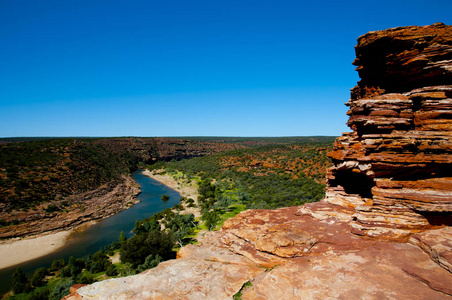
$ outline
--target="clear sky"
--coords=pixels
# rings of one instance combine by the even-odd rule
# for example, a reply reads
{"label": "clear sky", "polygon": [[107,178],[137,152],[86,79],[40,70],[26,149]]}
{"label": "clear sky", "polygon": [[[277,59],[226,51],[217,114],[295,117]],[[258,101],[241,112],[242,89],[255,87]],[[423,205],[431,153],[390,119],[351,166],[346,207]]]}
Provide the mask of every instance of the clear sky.
{"label": "clear sky", "polygon": [[345,124],[349,91],[359,79],[352,63],[357,38],[369,31],[409,25],[428,25],[439,21],[452,26],[452,0],[317,1],[261,0],[202,1],[180,0],[113,1],[79,0],[0,0],[0,137],[25,136],[281,136],[336,135],[349,130]]}

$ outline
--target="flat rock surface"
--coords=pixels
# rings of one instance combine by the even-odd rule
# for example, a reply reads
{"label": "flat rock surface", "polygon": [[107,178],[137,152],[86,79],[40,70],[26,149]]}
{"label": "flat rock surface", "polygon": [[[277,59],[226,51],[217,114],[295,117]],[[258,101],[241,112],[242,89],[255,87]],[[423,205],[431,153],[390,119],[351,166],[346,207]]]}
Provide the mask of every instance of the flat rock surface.
{"label": "flat rock surface", "polygon": [[[300,213],[300,206],[275,210],[248,210],[229,220],[220,231],[207,233],[198,245],[189,245],[181,249],[177,259],[162,263],[157,267],[138,275],[103,281],[81,288],[66,299],[231,299],[248,281],[253,285],[242,290],[242,299],[452,299],[452,273],[426,250],[426,244],[444,258],[449,258],[451,229],[447,227],[413,236],[412,243],[399,243],[375,240],[354,235],[350,232],[351,224],[331,217],[319,220],[306,213]],[[324,208],[325,203],[310,204],[311,211],[317,206]]]}
{"label": "flat rock surface", "polygon": [[447,270],[452,273],[452,227],[446,227],[440,229],[427,231],[422,233],[416,234],[411,237],[410,242],[418,246],[424,250],[427,254],[441,266]]}
{"label": "flat rock surface", "polygon": [[330,253],[309,259],[297,260],[275,268],[260,278],[243,294],[243,299],[451,299],[452,289],[451,290],[452,278],[450,273],[439,267],[426,255],[418,248],[408,244],[388,243],[373,246],[363,250],[337,253]]}
{"label": "flat rock surface", "polygon": [[261,267],[229,263],[223,263],[193,258],[183,258],[181,259],[173,260],[162,263],[157,267],[138,275],[108,280],[100,282],[81,288],[77,291],[82,299],[229,299],[240,290],[243,284],[266,270]]}

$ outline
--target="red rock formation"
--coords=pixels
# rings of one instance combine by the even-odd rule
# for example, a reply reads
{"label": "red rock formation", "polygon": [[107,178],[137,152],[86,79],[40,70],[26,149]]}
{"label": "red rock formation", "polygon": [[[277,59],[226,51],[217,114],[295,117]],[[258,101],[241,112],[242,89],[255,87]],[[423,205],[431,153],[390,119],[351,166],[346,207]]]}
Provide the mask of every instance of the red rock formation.
{"label": "red rock formation", "polygon": [[348,124],[354,132],[344,134],[336,140],[333,151],[329,153],[334,163],[328,174],[327,202],[355,209],[352,225],[354,233],[371,236],[382,236],[396,239],[405,237],[409,234],[438,225],[451,225],[452,206],[452,27],[438,23],[431,26],[419,27],[415,26],[390,29],[385,31],[371,32],[358,39],[355,64],[361,78],[357,86],[353,88],[351,98],[347,104],[350,108]]}
{"label": "red rock formation", "polygon": [[[333,217],[326,217],[321,220],[303,212],[303,207],[290,207],[273,210],[248,210],[227,221],[221,231],[207,233],[198,245],[189,245],[179,250],[178,259],[164,262],[155,268],[134,276],[107,280],[80,288],[66,300],[91,299],[230,299],[249,281],[253,285],[242,291],[242,299],[452,299],[452,276],[450,272],[452,264],[452,233],[449,227],[429,231],[413,236],[409,243],[391,242],[364,238],[350,233],[350,223]],[[314,212],[333,206],[326,203],[313,203],[306,205]]]}

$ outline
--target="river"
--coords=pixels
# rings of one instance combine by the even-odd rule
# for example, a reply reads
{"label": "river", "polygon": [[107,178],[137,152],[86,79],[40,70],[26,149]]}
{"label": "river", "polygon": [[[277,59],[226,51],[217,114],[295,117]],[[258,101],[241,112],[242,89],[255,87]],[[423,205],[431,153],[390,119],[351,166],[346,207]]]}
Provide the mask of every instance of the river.
{"label": "river", "polygon": [[[132,175],[133,179],[141,186],[141,194],[137,196],[141,202],[130,208],[90,226],[85,230],[80,232],[74,233],[63,247],[56,251],[47,255],[6,269],[0,270],[0,296],[10,290],[11,286],[11,278],[12,274],[17,267],[21,267],[29,278],[38,267],[49,267],[54,259],[59,259],[63,258],[67,261],[71,256],[78,257],[86,257],[95,253],[102,247],[106,246],[117,240],[122,230],[128,237],[132,235],[132,231],[136,220],[141,220],[165,209],[173,206],[179,202],[181,195],[176,191],[143,174],[142,171],[135,171]],[[170,195],[170,200],[165,202],[160,199],[163,194]]]}

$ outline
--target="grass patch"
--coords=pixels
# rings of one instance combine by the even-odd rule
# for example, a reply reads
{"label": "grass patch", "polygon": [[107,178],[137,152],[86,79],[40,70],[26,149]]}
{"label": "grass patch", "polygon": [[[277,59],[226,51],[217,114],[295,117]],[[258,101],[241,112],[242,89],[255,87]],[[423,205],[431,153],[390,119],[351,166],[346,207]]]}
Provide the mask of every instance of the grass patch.
{"label": "grass patch", "polygon": [[225,214],[220,215],[220,219],[216,226],[214,230],[217,230],[221,228],[226,220],[230,218],[234,217],[241,212],[247,209],[245,204],[238,203],[232,205],[227,208],[227,212],[223,213]]}
{"label": "grass patch", "polygon": [[247,287],[251,287],[252,285],[250,281],[247,281],[247,282],[243,284],[242,288],[237,293],[233,295],[233,299],[236,300],[241,300],[242,298],[242,293]]}

